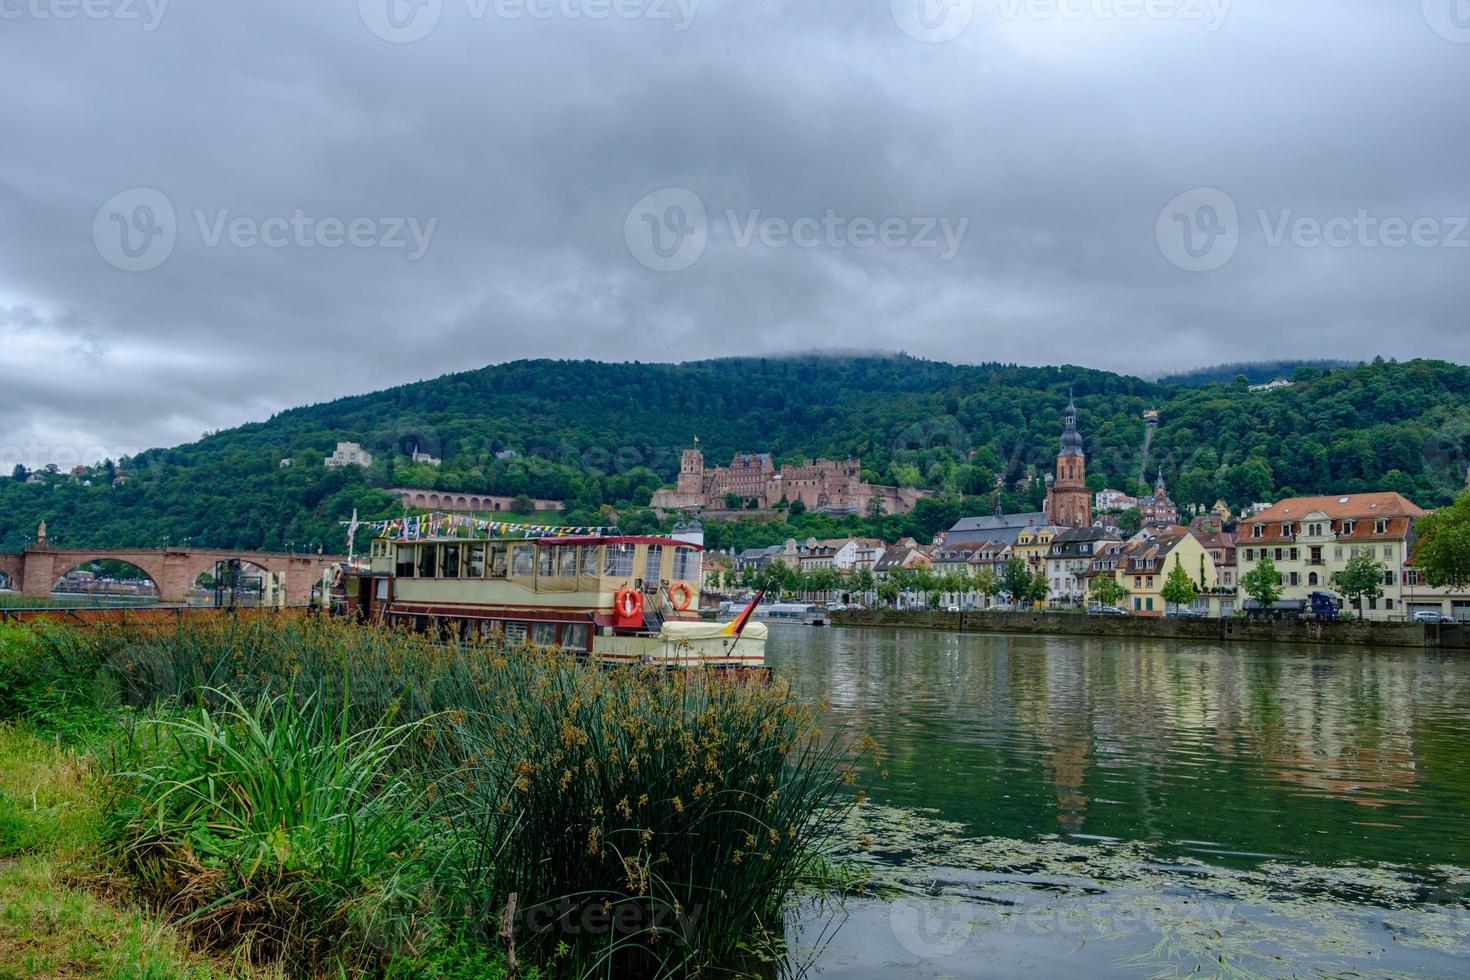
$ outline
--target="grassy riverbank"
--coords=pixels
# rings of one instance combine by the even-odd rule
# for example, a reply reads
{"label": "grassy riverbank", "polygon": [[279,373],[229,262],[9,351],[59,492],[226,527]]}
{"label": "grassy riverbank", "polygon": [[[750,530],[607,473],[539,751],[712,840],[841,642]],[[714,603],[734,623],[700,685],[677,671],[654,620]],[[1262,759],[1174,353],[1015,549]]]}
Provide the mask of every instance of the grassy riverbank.
{"label": "grassy riverbank", "polygon": [[[0,881],[53,896],[41,903],[94,923],[57,934],[102,936],[85,972],[172,976],[244,969],[303,975],[495,976],[517,963],[521,975],[680,975],[779,952],[787,896],[829,873],[821,856],[854,797],[844,790],[865,750],[817,731],[811,714],[783,685],[605,670],[529,649],[439,647],[423,639],[298,618],[217,619],[174,626],[9,628],[0,633],[0,717],[22,720],[5,730],[6,778],[0,821]],[[8,900],[6,924],[22,947],[44,945],[48,929]],[[0,974],[38,971],[0,960]],[[95,960],[110,948],[133,951],[115,960]]]}

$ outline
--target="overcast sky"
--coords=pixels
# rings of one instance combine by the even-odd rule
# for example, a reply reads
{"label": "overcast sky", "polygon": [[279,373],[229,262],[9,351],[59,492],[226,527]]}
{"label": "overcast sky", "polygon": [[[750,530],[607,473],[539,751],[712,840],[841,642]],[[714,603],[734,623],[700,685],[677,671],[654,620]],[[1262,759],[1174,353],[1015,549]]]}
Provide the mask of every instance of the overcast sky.
{"label": "overcast sky", "polygon": [[1470,2],[1455,0],[333,0],[223,4],[191,0],[0,0],[0,458],[34,465],[179,443],[284,408],[504,360],[540,356],[663,360],[826,347],[896,349],[945,360],[1081,364],[1141,374],[1237,359],[1429,355],[1470,362],[1470,106]]}

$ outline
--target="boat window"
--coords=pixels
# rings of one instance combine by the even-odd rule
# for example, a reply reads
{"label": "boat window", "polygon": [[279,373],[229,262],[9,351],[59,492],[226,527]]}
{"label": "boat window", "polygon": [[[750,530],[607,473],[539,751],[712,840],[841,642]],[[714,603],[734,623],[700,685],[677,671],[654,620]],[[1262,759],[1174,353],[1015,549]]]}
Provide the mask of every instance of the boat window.
{"label": "boat window", "polygon": [[543,547],[538,549],[538,574],[543,577],[552,577],[555,573],[555,550],[550,547]]}
{"label": "boat window", "polygon": [[583,545],[581,549],[580,567],[582,575],[596,577],[600,574],[599,545]]}
{"label": "boat window", "polygon": [[604,564],[604,575],[608,577],[627,578],[632,576],[635,545],[631,543],[606,544],[606,560]]}
{"label": "boat window", "polygon": [[530,625],[530,642],[543,646],[556,646],[556,623],[535,622]]}
{"label": "boat window", "polygon": [[577,563],[578,555],[576,546],[563,546],[555,549],[555,553],[557,557],[557,569],[556,574],[561,577],[575,577],[577,573]]}
{"label": "boat window", "polygon": [[420,545],[418,549],[417,577],[432,578],[436,576],[436,566],[437,548],[432,545]]}
{"label": "boat window", "polygon": [[507,550],[505,545],[493,543],[490,547],[490,577],[495,578],[505,578],[507,571]]}
{"label": "boat window", "polygon": [[504,625],[504,633],[507,640],[513,642],[525,640],[527,635],[527,627],[525,623],[521,622],[506,622]]}
{"label": "boat window", "polygon": [[400,545],[397,549],[397,555],[395,565],[395,576],[409,578],[413,577],[415,572],[416,554],[417,549],[411,545]]}
{"label": "boat window", "polygon": [[694,582],[698,580],[697,550],[690,548],[676,548],[673,579],[688,582]]}
{"label": "boat window", "polygon": [[511,571],[511,577],[532,577],[535,573],[535,553],[536,549],[534,545],[520,545],[512,548]]}
{"label": "boat window", "polygon": [[649,586],[655,586],[662,578],[663,545],[648,545],[645,564],[644,579],[645,584]]}
{"label": "boat window", "polygon": [[465,577],[478,579],[484,577],[486,545],[481,544],[473,544],[466,547],[466,562],[464,571]]}
{"label": "boat window", "polygon": [[441,566],[442,577],[449,578],[458,578],[460,574],[460,545],[444,545]]}
{"label": "boat window", "polygon": [[562,626],[561,647],[577,650],[587,650],[587,645],[589,628],[587,624],[566,624]]}

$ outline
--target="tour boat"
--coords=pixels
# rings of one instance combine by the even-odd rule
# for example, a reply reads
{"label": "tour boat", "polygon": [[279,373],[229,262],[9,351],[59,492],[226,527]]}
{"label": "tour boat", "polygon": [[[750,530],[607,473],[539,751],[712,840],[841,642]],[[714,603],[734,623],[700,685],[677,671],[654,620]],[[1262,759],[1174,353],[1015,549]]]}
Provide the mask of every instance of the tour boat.
{"label": "tour boat", "polygon": [[548,535],[528,538],[380,537],[372,542],[368,569],[349,572],[345,584],[347,614],[369,621],[397,625],[470,641],[490,637],[527,642],[611,663],[637,663],[668,667],[765,668],[766,626],[753,620],[750,607],[728,622],[704,622],[697,616],[702,547],[683,541],[659,537]]}

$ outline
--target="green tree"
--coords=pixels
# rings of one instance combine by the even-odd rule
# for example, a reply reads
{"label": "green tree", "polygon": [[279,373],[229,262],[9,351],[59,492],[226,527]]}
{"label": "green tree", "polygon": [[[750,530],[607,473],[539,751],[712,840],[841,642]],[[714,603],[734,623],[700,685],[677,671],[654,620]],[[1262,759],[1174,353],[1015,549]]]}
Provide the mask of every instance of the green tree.
{"label": "green tree", "polygon": [[871,569],[865,566],[858,569],[852,573],[850,580],[850,588],[861,596],[861,602],[865,604],[869,601],[869,595],[875,587],[874,575]]}
{"label": "green tree", "polygon": [[1049,582],[1044,572],[1039,572],[1030,578],[1026,591],[1026,598],[1028,602],[1035,604],[1045,603],[1050,593],[1050,587]]}
{"label": "green tree", "polygon": [[1115,523],[1123,537],[1128,538],[1138,533],[1142,528],[1143,520],[1141,512],[1136,506],[1125,510],[1117,516]]}
{"label": "green tree", "polygon": [[790,503],[788,511],[789,516],[793,518],[801,516],[807,513],[807,507],[803,500],[798,499]]}
{"label": "green tree", "polygon": [[972,577],[972,587],[975,592],[993,599],[999,592],[1001,588],[1000,581],[991,569],[983,568]]}
{"label": "green tree", "polygon": [[723,502],[726,510],[738,510],[741,506],[741,501],[739,496],[733,492],[728,492],[724,494]]}
{"label": "green tree", "polygon": [[1333,583],[1346,599],[1351,602],[1361,615],[1363,599],[1376,600],[1382,597],[1384,579],[1387,568],[1386,564],[1372,557],[1364,550],[1349,558],[1343,569],[1334,574]]}
{"label": "green tree", "polygon": [[1470,489],[1458,495],[1451,506],[1437,510],[1417,521],[1414,527],[1420,538],[1411,557],[1414,567],[1423,573],[1429,585],[1436,588],[1462,589],[1470,584]]}
{"label": "green tree", "polygon": [[1118,582],[1114,575],[1097,575],[1090,581],[1089,592],[1100,605],[1118,607],[1128,596],[1128,590]]}
{"label": "green tree", "polygon": [[1009,593],[1014,603],[1020,604],[1026,601],[1031,581],[1030,575],[1024,560],[1019,557],[1013,557],[1006,563],[1000,583],[1003,592]]}
{"label": "green tree", "polygon": [[1280,576],[1271,558],[1263,556],[1255,568],[1240,578],[1240,586],[1247,594],[1264,608],[1269,608],[1281,599],[1281,589]]}
{"label": "green tree", "polygon": [[1176,610],[1180,607],[1192,603],[1198,595],[1198,587],[1183,567],[1177,555],[1176,560],[1166,579],[1161,591],[1167,607],[1171,604]]}

